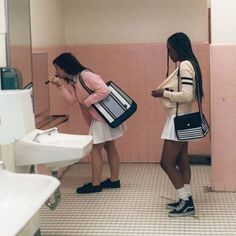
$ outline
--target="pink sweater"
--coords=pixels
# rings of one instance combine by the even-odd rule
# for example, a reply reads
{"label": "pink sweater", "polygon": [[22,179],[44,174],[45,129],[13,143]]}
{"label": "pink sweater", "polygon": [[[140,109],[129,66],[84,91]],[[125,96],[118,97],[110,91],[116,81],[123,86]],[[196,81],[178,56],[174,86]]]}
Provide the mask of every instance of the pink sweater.
{"label": "pink sweater", "polygon": [[[90,124],[92,118],[93,119],[101,121],[104,121],[102,117],[98,114],[92,105],[104,99],[109,95],[110,91],[108,87],[105,83],[100,76],[88,70],[84,70],[80,74],[83,80],[86,85],[90,90],[94,91],[94,93],[90,95],[83,87],[80,82],[79,77],[76,81],[75,87],[76,89],[76,95],[75,92],[74,87],[70,84],[64,84],[60,87],[58,88],[59,92],[62,96],[67,102],[68,104],[72,105],[77,102],[77,99],[78,99],[82,112],[87,123]],[[81,105],[82,104],[89,108],[87,109],[89,110],[84,109]],[[76,97],[77,94],[77,98]]]}

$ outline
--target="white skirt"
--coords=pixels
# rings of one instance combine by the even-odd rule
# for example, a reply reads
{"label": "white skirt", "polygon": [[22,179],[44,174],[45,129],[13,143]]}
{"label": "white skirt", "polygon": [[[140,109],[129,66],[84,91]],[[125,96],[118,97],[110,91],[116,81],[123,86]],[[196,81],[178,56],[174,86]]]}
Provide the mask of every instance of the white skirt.
{"label": "white skirt", "polygon": [[[165,124],[161,137],[161,139],[167,140],[171,140],[180,142],[184,142],[180,140],[179,141],[176,135],[175,130],[174,119],[176,115],[172,115],[168,117]],[[201,140],[199,139],[196,139],[192,140],[188,140],[188,142],[193,142]],[[184,115],[183,113],[182,115]]]}
{"label": "white skirt", "polygon": [[111,128],[107,123],[101,121],[93,120],[92,119],[89,131],[89,134],[93,136],[93,144],[96,144],[103,143],[107,141],[111,141],[116,139],[122,136],[127,129],[126,125],[124,123],[119,126],[115,128]]}
{"label": "white skirt", "polygon": [[179,141],[176,135],[175,130],[174,119],[176,115],[172,115],[168,117],[165,124],[161,137],[161,139],[168,140]]}

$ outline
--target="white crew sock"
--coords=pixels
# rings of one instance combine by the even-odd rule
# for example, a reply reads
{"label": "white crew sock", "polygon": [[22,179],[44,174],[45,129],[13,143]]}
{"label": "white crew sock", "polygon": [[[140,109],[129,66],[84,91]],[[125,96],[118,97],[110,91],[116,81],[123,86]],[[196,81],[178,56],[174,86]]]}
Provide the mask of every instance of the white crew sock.
{"label": "white crew sock", "polygon": [[179,198],[184,200],[188,200],[188,195],[185,189],[185,187],[181,187],[183,188],[177,189],[176,190],[179,195]]}
{"label": "white crew sock", "polygon": [[184,184],[184,187],[189,198],[192,194],[191,193],[191,185],[189,184]]}

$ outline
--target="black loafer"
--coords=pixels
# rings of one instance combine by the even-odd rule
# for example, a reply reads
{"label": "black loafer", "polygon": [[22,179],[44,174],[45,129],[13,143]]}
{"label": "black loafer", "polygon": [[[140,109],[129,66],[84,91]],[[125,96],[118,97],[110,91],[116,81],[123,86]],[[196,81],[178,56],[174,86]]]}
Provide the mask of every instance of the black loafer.
{"label": "black loafer", "polygon": [[101,184],[96,186],[92,185],[92,183],[87,183],[89,184],[84,184],[83,186],[76,189],[76,191],[78,194],[82,194],[91,193],[101,192],[102,190]]}
{"label": "black loafer", "polygon": [[112,180],[108,179],[102,182],[100,183],[102,184],[100,184],[102,188],[120,188],[120,180],[114,181],[110,181]]}

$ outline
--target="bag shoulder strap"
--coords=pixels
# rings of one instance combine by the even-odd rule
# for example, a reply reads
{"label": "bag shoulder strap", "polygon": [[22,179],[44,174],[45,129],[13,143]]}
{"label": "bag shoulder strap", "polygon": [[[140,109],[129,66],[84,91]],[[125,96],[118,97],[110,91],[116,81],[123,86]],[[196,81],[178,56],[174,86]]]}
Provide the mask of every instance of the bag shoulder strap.
{"label": "bag shoulder strap", "polygon": [[81,75],[81,73],[78,75],[79,79],[79,80],[83,88],[90,94],[94,93],[94,91],[93,91],[89,88],[88,87],[85,83]]}
{"label": "bag shoulder strap", "polygon": [[[92,90],[88,88],[88,87],[83,80],[81,74],[79,74],[78,77],[81,84],[84,89],[90,94],[94,93],[93,92]],[[77,93],[75,85],[75,83],[73,83],[72,86],[75,92],[76,99],[78,103],[80,103],[78,99]]]}
{"label": "bag shoulder strap", "polygon": [[[179,65],[177,73],[178,81],[178,93],[180,89],[180,87],[179,89],[180,83],[179,79],[180,81],[180,67]],[[178,110],[179,104],[177,101],[176,106],[176,116],[178,116]]]}

